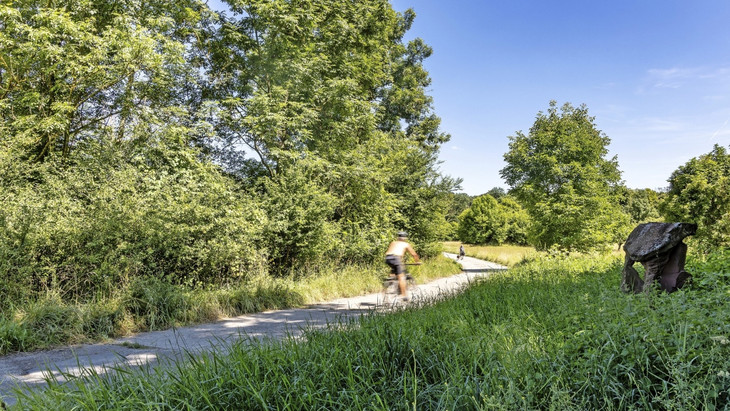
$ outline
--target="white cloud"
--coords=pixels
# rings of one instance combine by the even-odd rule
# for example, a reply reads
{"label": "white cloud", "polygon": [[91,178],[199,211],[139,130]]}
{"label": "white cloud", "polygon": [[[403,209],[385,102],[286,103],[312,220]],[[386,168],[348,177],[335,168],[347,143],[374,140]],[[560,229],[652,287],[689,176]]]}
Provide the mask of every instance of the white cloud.
{"label": "white cloud", "polygon": [[687,124],[674,120],[662,118],[646,118],[641,121],[644,131],[651,132],[680,132],[688,129],[689,128]]}
{"label": "white cloud", "polygon": [[647,70],[646,82],[650,88],[669,88],[676,89],[686,85],[705,81],[709,81],[715,83],[728,83],[728,78],[730,78],[730,66],[698,66],[696,67],[676,67],[661,69],[651,69]]}
{"label": "white cloud", "polygon": [[730,74],[730,67],[718,67],[704,73],[700,73],[700,78],[707,79],[719,79],[726,80]]}

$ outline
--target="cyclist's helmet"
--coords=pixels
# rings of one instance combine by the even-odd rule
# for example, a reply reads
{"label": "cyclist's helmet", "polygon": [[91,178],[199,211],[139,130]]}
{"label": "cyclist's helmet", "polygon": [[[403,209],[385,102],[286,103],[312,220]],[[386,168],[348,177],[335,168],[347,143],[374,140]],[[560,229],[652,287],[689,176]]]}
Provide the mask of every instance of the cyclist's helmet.
{"label": "cyclist's helmet", "polygon": [[400,238],[407,238],[408,236],[407,232],[403,231],[399,231],[397,234],[397,237]]}

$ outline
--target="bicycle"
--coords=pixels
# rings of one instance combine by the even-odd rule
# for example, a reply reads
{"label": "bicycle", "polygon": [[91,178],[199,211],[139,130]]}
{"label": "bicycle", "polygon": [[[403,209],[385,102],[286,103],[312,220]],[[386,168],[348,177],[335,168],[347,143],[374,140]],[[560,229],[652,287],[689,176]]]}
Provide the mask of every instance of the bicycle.
{"label": "bicycle", "polygon": [[[391,274],[383,279],[383,303],[386,304],[395,303],[396,299],[400,296],[399,283],[397,275]],[[415,279],[407,270],[404,272],[406,279],[406,294],[411,295],[412,291],[416,286]],[[421,265],[418,263],[405,263],[404,266],[413,265]]]}

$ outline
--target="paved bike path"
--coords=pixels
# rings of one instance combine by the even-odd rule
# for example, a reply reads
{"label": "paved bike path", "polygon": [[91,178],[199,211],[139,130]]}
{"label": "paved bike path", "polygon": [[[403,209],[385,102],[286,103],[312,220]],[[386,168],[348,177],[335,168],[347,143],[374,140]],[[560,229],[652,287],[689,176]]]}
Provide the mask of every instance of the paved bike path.
{"label": "paved bike path", "polygon": [[[64,382],[69,377],[82,375],[92,369],[101,375],[119,366],[137,366],[156,363],[162,360],[182,358],[188,353],[196,353],[225,346],[243,337],[282,339],[287,336],[298,336],[306,327],[323,327],[351,317],[357,317],[375,309],[387,309],[394,305],[407,304],[401,300],[385,304],[381,292],[355,297],[343,298],[302,308],[270,311],[224,319],[216,322],[166,330],[141,333],[104,343],[78,345],[36,352],[12,354],[0,357],[0,399],[8,404],[16,403],[11,394],[12,387],[19,385],[33,388],[45,385],[45,378],[52,377]],[[490,272],[507,269],[501,265],[468,257],[460,261],[463,273],[416,286],[412,291],[411,301],[433,298],[458,290],[477,278],[487,276]],[[456,255],[444,253],[449,258],[456,259]]]}

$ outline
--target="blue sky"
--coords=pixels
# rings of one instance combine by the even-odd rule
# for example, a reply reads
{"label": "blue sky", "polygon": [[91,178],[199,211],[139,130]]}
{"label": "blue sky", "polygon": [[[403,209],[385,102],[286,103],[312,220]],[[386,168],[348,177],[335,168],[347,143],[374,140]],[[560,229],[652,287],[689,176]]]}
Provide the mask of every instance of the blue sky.
{"label": "blue sky", "polygon": [[407,38],[420,37],[435,50],[425,64],[433,82],[430,90],[437,114],[442,118],[442,129],[452,135],[451,141],[441,148],[442,173],[463,178],[463,191],[472,195],[481,194],[496,186],[507,188],[499,174],[510,137],[517,131],[528,132],[539,111],[546,111],[550,100],[577,105],[586,104],[597,125],[611,140],[609,156],[617,155],[626,185],[633,188],[662,188],[673,171],[693,157],[709,152],[716,143],[727,147],[730,143],[730,0],[672,1],[668,0],[560,1],[392,0],[393,8],[399,12],[413,7],[417,17]]}

